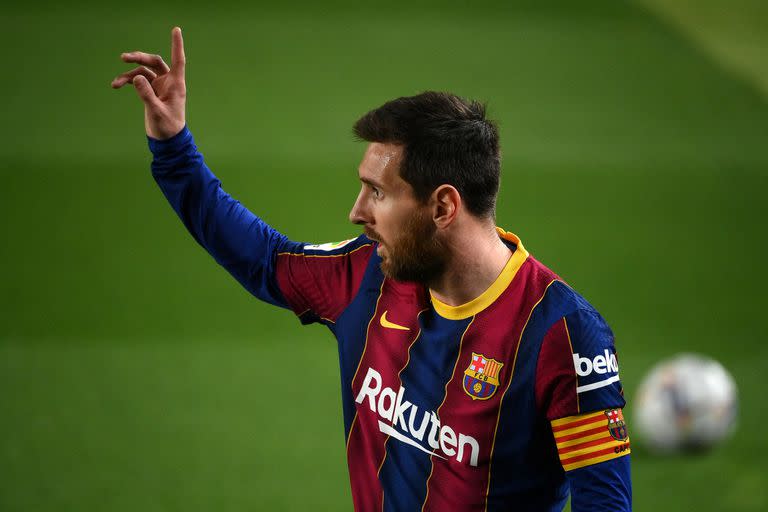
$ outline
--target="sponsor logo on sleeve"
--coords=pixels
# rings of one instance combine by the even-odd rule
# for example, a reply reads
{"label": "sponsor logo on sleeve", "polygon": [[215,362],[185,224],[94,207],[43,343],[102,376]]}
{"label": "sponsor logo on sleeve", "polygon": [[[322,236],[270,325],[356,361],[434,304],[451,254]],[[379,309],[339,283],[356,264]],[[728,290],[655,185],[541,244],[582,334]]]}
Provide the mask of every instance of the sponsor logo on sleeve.
{"label": "sponsor logo on sleeve", "polygon": [[578,382],[589,381],[577,387],[577,393],[589,391],[610,385],[615,382],[619,381],[619,370],[616,355],[605,348],[602,354],[599,354],[591,358],[583,356],[579,353],[573,353],[573,361],[576,374],[580,378]]}

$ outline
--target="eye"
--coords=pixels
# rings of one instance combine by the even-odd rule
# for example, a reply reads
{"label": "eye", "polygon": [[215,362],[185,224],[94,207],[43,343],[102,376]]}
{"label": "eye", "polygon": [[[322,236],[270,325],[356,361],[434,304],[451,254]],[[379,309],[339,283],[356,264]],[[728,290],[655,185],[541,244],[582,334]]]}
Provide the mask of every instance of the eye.
{"label": "eye", "polygon": [[382,192],[377,187],[373,187],[372,185],[371,189],[373,197],[378,199],[382,197]]}

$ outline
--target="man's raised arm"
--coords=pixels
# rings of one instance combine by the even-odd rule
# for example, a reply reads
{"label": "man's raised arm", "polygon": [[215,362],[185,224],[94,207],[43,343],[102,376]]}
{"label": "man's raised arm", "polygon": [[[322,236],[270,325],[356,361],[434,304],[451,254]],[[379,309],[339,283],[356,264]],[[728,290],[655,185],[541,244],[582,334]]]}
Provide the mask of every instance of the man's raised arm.
{"label": "man's raised arm", "polygon": [[[144,106],[145,127],[150,149],[153,153],[152,174],[165,196],[193,237],[252,294],[269,303],[293,309],[303,321],[334,320],[350,302],[356,291],[372,250],[354,251],[362,245],[370,246],[371,242],[363,237],[330,252],[322,246],[310,246],[292,241],[269,226],[223,190],[220,182],[207,166],[195,145],[185,119],[185,56],[181,31],[177,26],[172,31],[172,59],[170,68],[160,56],[137,51],[121,54],[121,60],[140,65],[116,77],[111,84],[116,90],[130,83],[134,86]],[[330,259],[313,257],[317,252],[342,256]]]}
{"label": "man's raised arm", "polygon": [[172,31],[172,56],[170,68],[160,56],[137,51],[121,54],[122,60],[139,66],[115,78],[111,84],[114,89],[130,83],[134,86],[144,106],[145,129],[153,156],[152,169],[153,176],[171,205],[194,238],[249,291],[261,299],[280,306],[287,306],[273,278],[276,252],[289,249],[294,245],[221,189],[220,182],[205,164],[202,156],[197,150],[192,135],[186,126],[185,115],[186,86],[185,81],[185,56],[181,29],[176,26]]}

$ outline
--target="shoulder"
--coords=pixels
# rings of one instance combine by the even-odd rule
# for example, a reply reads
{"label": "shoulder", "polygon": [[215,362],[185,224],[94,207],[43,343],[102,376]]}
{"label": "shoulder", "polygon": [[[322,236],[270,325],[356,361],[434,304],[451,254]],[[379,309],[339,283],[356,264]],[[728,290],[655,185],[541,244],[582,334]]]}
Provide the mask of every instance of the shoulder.
{"label": "shoulder", "polygon": [[613,331],[605,319],[589,301],[541,263],[532,258],[531,264],[535,267],[535,272],[548,276],[552,280],[546,291],[546,308],[549,309],[548,319],[543,342],[542,353],[547,359],[572,360],[573,370],[578,378],[580,387],[588,387],[598,382],[615,377],[618,381],[618,365]]}
{"label": "shoulder", "polygon": [[568,317],[569,321],[589,322],[590,317],[596,321],[602,320],[601,316],[593,306],[579,293],[557,274],[532,256],[528,256],[519,273],[520,279],[517,285],[520,293],[524,294],[533,305],[532,321],[535,316],[539,325],[539,330],[542,334],[564,317]]}
{"label": "shoulder", "polygon": [[[551,411],[553,417],[571,414],[581,411],[591,411],[612,407],[624,407],[623,390],[619,375],[619,365],[613,332],[601,314],[579,294],[563,283],[558,285],[557,292],[561,294],[563,303],[562,310],[548,330],[543,340],[538,363],[538,378],[543,380],[560,379],[567,383],[568,390],[562,397],[571,397],[566,401],[571,405]],[[575,401],[576,407],[571,407]]]}
{"label": "shoulder", "polygon": [[[562,342],[557,344],[561,353],[552,355],[562,357],[573,358],[576,371],[582,378],[593,372],[604,373],[611,369],[618,371],[616,361],[614,343],[614,335],[606,320],[590,302],[550,270],[534,259],[532,264],[539,267],[538,272],[554,276],[546,291],[547,306],[550,310],[548,326],[546,333],[547,338],[560,338]],[[580,371],[578,361],[583,362]],[[587,366],[586,357],[591,362]]]}
{"label": "shoulder", "polygon": [[370,272],[375,255],[375,243],[363,235],[338,242],[314,244],[299,242],[285,242],[278,248],[275,269],[276,282],[287,302],[304,323],[321,320],[331,322],[335,322],[339,316],[349,305],[357,294]]}

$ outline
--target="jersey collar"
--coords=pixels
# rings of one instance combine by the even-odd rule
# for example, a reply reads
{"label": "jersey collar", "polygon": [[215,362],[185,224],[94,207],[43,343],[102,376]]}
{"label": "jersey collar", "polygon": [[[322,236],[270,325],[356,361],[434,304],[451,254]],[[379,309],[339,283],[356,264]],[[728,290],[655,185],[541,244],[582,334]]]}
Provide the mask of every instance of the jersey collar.
{"label": "jersey collar", "polygon": [[516,244],[516,249],[497,278],[481,295],[466,303],[456,306],[452,306],[440,301],[430,293],[432,303],[437,313],[442,317],[453,320],[462,320],[475,315],[490,306],[507,288],[528,256],[528,254],[519,238],[512,233],[497,227],[500,238]]}

